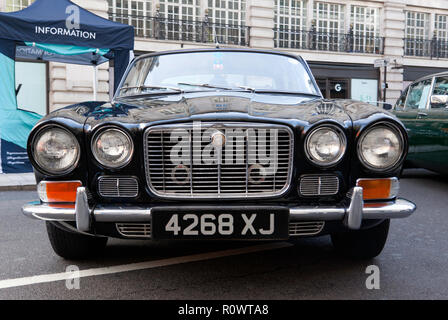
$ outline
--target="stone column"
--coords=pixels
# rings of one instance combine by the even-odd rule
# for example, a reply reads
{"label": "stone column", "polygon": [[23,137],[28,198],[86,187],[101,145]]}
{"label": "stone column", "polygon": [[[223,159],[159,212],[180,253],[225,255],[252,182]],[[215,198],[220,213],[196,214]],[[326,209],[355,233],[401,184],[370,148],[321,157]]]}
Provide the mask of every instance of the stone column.
{"label": "stone column", "polygon": [[272,49],[274,46],[274,0],[248,0],[247,5],[247,24],[250,28],[250,46],[254,48],[261,48]]}
{"label": "stone column", "polygon": [[[50,62],[49,67],[49,84],[50,82],[49,103],[50,111],[58,109],[67,105],[93,99],[93,75],[94,73],[93,66],[84,66],[72,64],[66,64],[54,62]],[[97,99],[101,101],[105,101],[109,100],[109,63],[104,63],[98,67],[98,86]],[[108,19],[108,7],[107,0],[73,0],[73,2],[94,13]]]}
{"label": "stone column", "polygon": [[[403,66],[404,47],[405,27],[406,19],[404,10],[405,12],[406,0],[385,0],[383,16],[384,18],[383,23],[384,27],[383,32],[385,38],[384,49],[384,57],[390,59],[390,64],[387,71],[387,79],[388,87],[386,95],[386,102],[394,104],[399,97],[400,93],[403,88],[403,69],[392,69],[395,64]],[[381,79],[384,79],[383,68],[381,70]]]}

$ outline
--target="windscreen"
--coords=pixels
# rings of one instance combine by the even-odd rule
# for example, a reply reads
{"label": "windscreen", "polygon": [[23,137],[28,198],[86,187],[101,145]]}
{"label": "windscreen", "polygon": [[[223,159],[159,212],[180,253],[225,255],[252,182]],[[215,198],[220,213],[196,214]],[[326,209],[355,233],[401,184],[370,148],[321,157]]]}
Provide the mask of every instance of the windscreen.
{"label": "windscreen", "polygon": [[199,52],[176,53],[147,57],[136,61],[126,78],[119,92],[119,96],[133,95],[161,90],[204,91],[219,88],[229,89],[248,88],[257,90],[299,93],[317,95],[318,92],[310,76],[302,63],[298,59],[284,55],[268,53],[219,51]]}

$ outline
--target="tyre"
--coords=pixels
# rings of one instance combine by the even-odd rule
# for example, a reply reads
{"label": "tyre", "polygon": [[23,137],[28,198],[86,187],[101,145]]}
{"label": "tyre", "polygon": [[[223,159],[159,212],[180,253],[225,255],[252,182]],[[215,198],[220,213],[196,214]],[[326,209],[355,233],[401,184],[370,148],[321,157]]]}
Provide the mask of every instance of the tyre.
{"label": "tyre", "polygon": [[347,257],[355,259],[370,259],[379,255],[383,249],[387,239],[390,224],[390,220],[388,219],[373,227],[368,229],[362,230],[351,231],[340,233],[331,234],[331,239],[334,247],[338,252]]}
{"label": "tyre", "polygon": [[46,222],[48,236],[52,247],[56,254],[66,259],[82,259],[92,257],[102,252],[107,244],[108,237],[96,237],[67,231],[50,222]]}

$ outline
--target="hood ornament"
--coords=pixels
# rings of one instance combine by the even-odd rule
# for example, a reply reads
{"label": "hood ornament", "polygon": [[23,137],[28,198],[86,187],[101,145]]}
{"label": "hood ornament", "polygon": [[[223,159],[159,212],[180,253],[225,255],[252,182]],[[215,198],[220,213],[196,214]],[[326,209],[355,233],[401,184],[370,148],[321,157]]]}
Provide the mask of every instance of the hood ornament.
{"label": "hood ornament", "polygon": [[336,105],[332,102],[322,102],[322,103],[317,106],[316,106],[315,110],[317,114],[326,115],[332,115],[335,113]]}

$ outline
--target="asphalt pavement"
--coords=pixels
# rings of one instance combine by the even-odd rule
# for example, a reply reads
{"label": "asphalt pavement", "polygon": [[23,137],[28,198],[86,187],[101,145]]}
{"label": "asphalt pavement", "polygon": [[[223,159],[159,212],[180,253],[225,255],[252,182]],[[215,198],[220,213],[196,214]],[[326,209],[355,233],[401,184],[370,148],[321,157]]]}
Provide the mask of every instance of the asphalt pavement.
{"label": "asphalt pavement", "polygon": [[[55,255],[51,249],[43,222],[26,218],[21,213],[20,208],[26,202],[38,199],[35,191],[0,191],[0,284],[9,288],[0,289],[0,299],[448,299],[448,179],[424,170],[406,170],[402,180],[400,196],[416,202],[418,208],[414,215],[406,219],[393,220],[385,249],[380,256],[370,261],[351,261],[338,256],[334,251],[328,236],[279,243],[227,242],[188,242],[111,240],[103,255],[87,261],[67,261]],[[370,265],[378,266],[380,289],[369,289],[365,286],[368,275],[365,269]],[[80,269],[79,289],[62,279],[68,265]]]}

